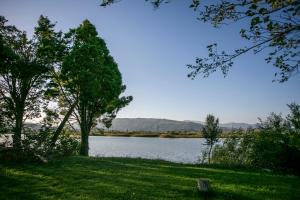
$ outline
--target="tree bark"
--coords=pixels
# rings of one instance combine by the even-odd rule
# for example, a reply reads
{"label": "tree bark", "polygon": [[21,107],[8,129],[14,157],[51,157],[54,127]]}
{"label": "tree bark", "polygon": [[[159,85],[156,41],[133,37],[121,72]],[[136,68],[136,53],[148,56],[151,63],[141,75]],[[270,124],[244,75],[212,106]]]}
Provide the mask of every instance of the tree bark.
{"label": "tree bark", "polygon": [[85,104],[85,101],[81,101],[80,112],[81,124],[80,122],[81,134],[81,140],[80,151],[80,155],[84,156],[88,156],[89,144],[88,140],[90,129],[90,127],[88,121],[88,111]]}
{"label": "tree bark", "polygon": [[17,116],[16,114],[15,125],[13,139],[13,146],[16,150],[20,150],[21,148],[21,138],[23,123],[23,115],[19,114]]}
{"label": "tree bark", "polygon": [[211,143],[208,156],[208,163],[210,164],[211,153],[212,147],[213,145]]}
{"label": "tree bark", "polygon": [[88,156],[89,145],[89,141],[88,140],[89,132],[85,129],[84,131],[82,128],[81,133],[81,142],[80,151],[80,155],[84,156]]}
{"label": "tree bark", "polygon": [[58,138],[64,127],[70,116],[74,110],[78,102],[79,101],[75,101],[70,108],[64,118],[62,122],[60,123],[53,136],[50,143],[50,149],[53,149]]}
{"label": "tree bark", "polygon": [[17,151],[21,150],[22,146],[22,135],[23,123],[24,107],[25,105],[20,106],[20,104],[16,103],[15,116],[15,123],[13,139],[13,148],[17,150]]}

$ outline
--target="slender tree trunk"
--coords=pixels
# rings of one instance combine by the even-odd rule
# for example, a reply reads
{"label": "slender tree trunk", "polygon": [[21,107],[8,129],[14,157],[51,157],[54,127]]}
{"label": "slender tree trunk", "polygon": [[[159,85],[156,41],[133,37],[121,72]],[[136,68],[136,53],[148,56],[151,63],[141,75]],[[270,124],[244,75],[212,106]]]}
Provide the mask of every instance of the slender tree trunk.
{"label": "slender tree trunk", "polygon": [[211,143],[208,156],[208,163],[210,164],[211,153],[212,147],[213,145]]}
{"label": "slender tree trunk", "polygon": [[73,103],[70,109],[69,109],[62,122],[60,123],[53,136],[50,143],[50,149],[53,149],[58,138],[64,127],[70,116],[74,110],[76,106],[78,101],[77,101]]}

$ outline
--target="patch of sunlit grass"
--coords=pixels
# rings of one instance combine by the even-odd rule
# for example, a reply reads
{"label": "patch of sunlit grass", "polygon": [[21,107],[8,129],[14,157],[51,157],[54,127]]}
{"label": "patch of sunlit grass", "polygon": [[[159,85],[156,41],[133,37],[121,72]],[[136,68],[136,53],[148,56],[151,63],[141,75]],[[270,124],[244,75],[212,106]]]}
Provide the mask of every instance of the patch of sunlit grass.
{"label": "patch of sunlit grass", "polygon": [[[293,199],[300,199],[300,179],[294,176],[278,175],[267,172],[254,170],[236,169],[225,169],[214,167],[208,167],[171,163],[166,161],[123,158],[99,158],[77,157],[70,157],[51,162],[43,165],[32,164],[12,165],[0,165],[0,199],[83,199],[197,199],[201,198],[218,199],[243,199],[247,200],[260,199],[284,200]],[[210,180],[212,185],[213,191],[210,196],[203,196],[197,191],[196,182],[198,178],[206,178]]]}

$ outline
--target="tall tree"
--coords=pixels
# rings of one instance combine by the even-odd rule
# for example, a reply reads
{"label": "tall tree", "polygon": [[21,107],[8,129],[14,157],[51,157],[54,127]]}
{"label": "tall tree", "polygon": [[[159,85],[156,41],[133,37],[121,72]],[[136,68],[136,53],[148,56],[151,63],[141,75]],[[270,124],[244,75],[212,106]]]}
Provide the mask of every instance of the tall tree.
{"label": "tall tree", "polygon": [[38,59],[35,53],[35,46],[33,40],[28,39],[25,32],[18,30],[15,26],[7,25],[7,20],[1,16],[0,19],[0,54],[1,58],[0,65],[0,91],[1,103],[9,110],[14,122],[13,134],[13,146],[17,149],[21,149],[21,137],[24,120],[40,116],[40,98],[43,92],[42,88],[45,83],[46,76],[45,76],[49,69]]}
{"label": "tall tree", "polygon": [[[53,113],[56,119],[57,120],[52,121],[57,128],[53,133],[52,140],[51,138],[49,151],[54,147],[57,140],[65,125],[73,112],[77,102],[70,99],[70,95],[67,95],[63,86],[63,81],[61,76],[62,64],[64,58],[68,55],[69,51],[68,44],[69,46],[70,42],[61,31],[55,31],[55,24],[50,21],[47,17],[41,15],[38,21],[38,24],[35,28],[35,38],[37,46],[37,50],[36,52],[38,57],[43,60],[45,65],[49,66],[49,79],[47,83],[44,98],[45,101],[44,110],[46,114]],[[59,109],[62,107],[55,109],[47,107],[48,102],[53,106],[53,103],[59,104],[62,102],[68,102],[68,104],[64,104],[63,109]]]}
{"label": "tall tree", "polygon": [[70,31],[69,37],[72,42],[71,50],[69,54],[65,59],[62,66],[62,77],[64,77],[64,86],[69,94],[73,102],[78,101],[74,114],[81,130],[81,142],[80,155],[88,155],[88,137],[91,130],[96,124],[98,118],[108,126],[120,109],[125,106],[132,100],[132,96],[124,97],[119,97],[126,87],[122,83],[121,75],[118,69],[118,66],[112,57],[110,56],[104,40],[99,37],[95,27],[86,19],[79,27]]}
{"label": "tall tree", "polygon": [[[197,57],[195,64],[191,64],[187,65],[191,72],[187,75],[192,79],[201,73],[205,78],[213,72],[220,70],[225,77],[228,73],[229,69],[233,66],[235,59],[248,52],[253,51],[255,55],[260,52],[264,51],[268,54],[265,59],[267,63],[272,63],[279,70],[275,74],[276,80],[280,82],[285,82],[291,77],[299,73],[300,59],[300,53],[299,49],[300,41],[300,0],[222,0],[206,3],[200,3],[200,0],[190,0],[190,7],[199,14],[198,20],[211,23],[214,27],[219,28],[225,25],[232,24],[243,21],[244,26],[240,31],[240,37],[250,42],[250,45],[236,49],[231,54],[224,51],[218,51],[216,42],[207,46],[208,53],[207,57]],[[170,2],[173,0],[145,0],[151,3],[157,9],[161,4]],[[101,6],[106,6],[121,0],[102,0]]]}
{"label": "tall tree", "polygon": [[202,132],[203,136],[206,140],[206,145],[210,146],[209,147],[208,157],[208,161],[210,164],[211,152],[212,148],[215,143],[219,141],[218,140],[219,135],[222,131],[220,127],[219,126],[219,119],[214,117],[214,116],[209,114],[208,116],[207,114],[205,126],[202,128]]}

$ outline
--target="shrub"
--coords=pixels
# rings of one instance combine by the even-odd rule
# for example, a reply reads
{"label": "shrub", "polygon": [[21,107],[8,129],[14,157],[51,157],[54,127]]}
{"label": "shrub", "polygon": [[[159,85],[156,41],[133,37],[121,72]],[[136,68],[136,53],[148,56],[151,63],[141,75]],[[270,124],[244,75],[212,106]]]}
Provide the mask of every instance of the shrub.
{"label": "shrub", "polygon": [[273,130],[261,130],[256,136],[254,141],[253,146],[251,153],[251,157],[253,158],[252,165],[258,167],[274,169],[278,169],[278,170],[291,172],[300,175],[300,167],[299,163],[300,157],[300,146],[293,144],[300,140],[299,135],[294,135],[288,132],[287,133],[277,132]]}
{"label": "shrub", "polygon": [[58,139],[53,149],[50,149],[50,142],[53,134],[51,129],[41,129],[37,131],[28,129],[24,131],[24,139],[22,140],[23,152],[26,160],[34,160],[42,158],[49,159],[59,156],[68,156],[77,154],[79,149],[79,141],[74,138],[67,130],[63,130]]}
{"label": "shrub", "polygon": [[54,149],[53,150],[54,155],[65,156],[77,155],[79,152],[80,147],[80,143],[77,139],[73,137],[69,131],[65,130],[64,129],[62,133],[59,137]]}
{"label": "shrub", "polygon": [[249,165],[252,163],[251,152],[253,144],[253,137],[254,131],[252,130],[248,130],[247,132],[241,131],[243,130],[239,130],[232,133],[231,136],[225,139],[222,145],[216,145],[216,146],[213,151],[212,158],[213,163],[215,163],[234,166],[242,166]]}
{"label": "shrub", "polygon": [[224,140],[223,145],[219,145],[214,148],[212,160],[215,163],[230,165],[246,165],[256,167],[272,169],[295,173],[300,176],[300,106],[296,104],[290,104],[289,107],[291,112],[285,119],[279,114],[272,113],[265,121],[260,120],[260,123],[257,131],[248,131],[244,133],[241,131]]}

